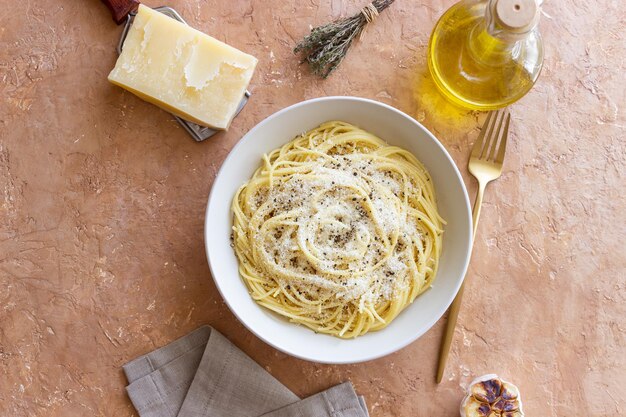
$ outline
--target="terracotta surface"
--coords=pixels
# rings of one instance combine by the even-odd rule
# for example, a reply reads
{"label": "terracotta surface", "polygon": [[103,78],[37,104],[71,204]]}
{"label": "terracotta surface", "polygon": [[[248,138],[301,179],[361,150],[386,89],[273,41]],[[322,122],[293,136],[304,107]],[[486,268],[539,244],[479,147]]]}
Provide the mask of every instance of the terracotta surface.
{"label": "terracotta surface", "polygon": [[617,416],[626,414],[626,253],[624,249],[626,92],[624,81],[626,49],[626,6],[619,0],[584,1],[549,0],[540,26],[546,42],[545,70],[533,91],[513,108],[513,131],[503,176],[488,189],[463,308],[445,380],[440,386],[433,382],[443,320],[414,344],[386,358],[353,366],[326,366],[295,360],[267,346],[242,327],[221,300],[210,276],[204,253],[203,221],[206,199],[218,167],[237,140],[264,117],[294,102],[325,95],[356,95],[380,100],[411,114],[439,137],[459,164],[472,196],[476,186],[465,170],[469,150],[485,115],[449,108],[435,92],[425,72],[425,51],[432,24],[453,1],[397,1],[353,48],[340,70],[325,82],[310,76],[290,50],[312,26],[355,11],[364,1],[174,0],[170,2],[191,24],[261,59],[251,86],[253,98],[228,132],[201,144],[194,143],[168,114],[107,83],[106,76],[116,60],[115,46],[120,32],[99,0],[3,1],[0,21],[0,416],[133,415],[120,365],[185,334],[202,324],[210,323],[301,397],[348,379],[366,396],[372,416],[456,416],[463,388],[475,376],[492,371],[520,385],[528,416]]}

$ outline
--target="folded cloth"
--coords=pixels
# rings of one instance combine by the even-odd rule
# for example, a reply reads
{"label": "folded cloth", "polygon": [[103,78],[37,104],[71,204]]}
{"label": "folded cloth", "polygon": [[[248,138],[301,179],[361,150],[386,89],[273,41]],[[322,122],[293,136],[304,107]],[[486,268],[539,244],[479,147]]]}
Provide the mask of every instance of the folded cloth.
{"label": "folded cloth", "polygon": [[363,398],[356,395],[349,381],[302,400],[283,385],[215,330],[208,326],[204,326],[185,336],[148,354],[139,357],[123,366],[128,381],[127,392],[140,417],[291,417],[368,417],[367,407]]}

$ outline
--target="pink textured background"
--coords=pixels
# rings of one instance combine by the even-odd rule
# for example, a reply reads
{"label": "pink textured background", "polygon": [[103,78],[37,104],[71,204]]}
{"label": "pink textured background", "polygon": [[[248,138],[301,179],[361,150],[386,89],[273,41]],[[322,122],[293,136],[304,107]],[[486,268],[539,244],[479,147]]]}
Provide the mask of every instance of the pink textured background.
{"label": "pink textured background", "polygon": [[474,376],[493,371],[520,385],[528,416],[617,416],[626,413],[626,282],[625,219],[626,39],[626,6],[622,0],[581,1],[547,0],[541,25],[546,45],[545,67],[538,83],[531,93],[512,107],[513,129],[503,177],[488,189],[465,298],[445,380],[440,386],[433,382],[443,322],[407,348],[386,358],[353,366],[318,365],[290,358],[265,345],[242,327],[224,305],[210,277],[203,248],[203,221],[206,199],[218,167],[237,140],[264,117],[294,102],[325,95],[355,95],[380,100],[411,114],[436,134],[457,160],[472,196],[476,185],[465,170],[469,150],[485,115],[454,109],[441,100],[425,72],[427,39],[436,20],[453,1],[398,0],[367,32],[335,74],[324,82],[311,76],[292,54],[293,44],[314,26],[362,8],[364,1],[201,0],[169,1],[192,25],[260,58],[251,87],[253,98],[228,132],[197,145],[166,113],[107,83],[106,76],[116,60],[115,48],[120,31],[98,0],[3,1],[0,19],[0,416],[133,415],[120,365],[209,322],[296,393],[303,397],[349,378],[366,397],[372,416],[456,416],[463,388]]}

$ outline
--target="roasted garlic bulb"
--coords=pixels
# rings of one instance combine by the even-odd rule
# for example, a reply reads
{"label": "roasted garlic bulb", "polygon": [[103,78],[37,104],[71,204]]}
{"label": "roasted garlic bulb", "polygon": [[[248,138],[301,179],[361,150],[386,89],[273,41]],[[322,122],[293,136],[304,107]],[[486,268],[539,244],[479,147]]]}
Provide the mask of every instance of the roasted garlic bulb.
{"label": "roasted garlic bulb", "polygon": [[461,417],[524,417],[520,395],[518,388],[514,385],[508,382],[501,380],[496,374],[489,374],[476,379],[469,385],[466,396],[461,405]]}

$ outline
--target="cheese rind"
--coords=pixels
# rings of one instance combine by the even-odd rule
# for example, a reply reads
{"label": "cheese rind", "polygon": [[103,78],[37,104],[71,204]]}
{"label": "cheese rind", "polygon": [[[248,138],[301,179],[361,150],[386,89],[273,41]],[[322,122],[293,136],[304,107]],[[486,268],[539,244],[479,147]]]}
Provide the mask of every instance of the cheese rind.
{"label": "cheese rind", "polygon": [[233,118],[253,74],[257,59],[148,7],[140,5],[134,21],[124,42],[123,49],[114,68],[108,76],[109,81],[170,112],[195,123],[218,129],[227,129]]}

